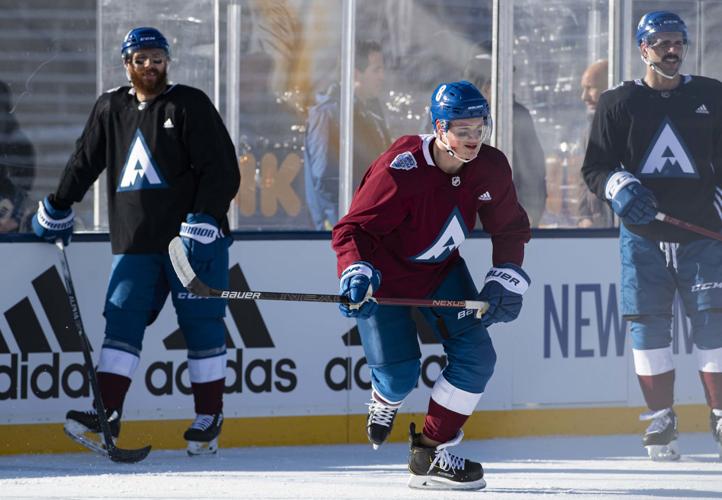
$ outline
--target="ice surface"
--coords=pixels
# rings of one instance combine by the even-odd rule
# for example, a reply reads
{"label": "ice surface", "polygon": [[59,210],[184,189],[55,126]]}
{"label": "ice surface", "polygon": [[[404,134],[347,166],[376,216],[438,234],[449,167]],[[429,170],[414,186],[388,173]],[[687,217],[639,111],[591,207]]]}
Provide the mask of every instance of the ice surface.
{"label": "ice surface", "polygon": [[722,462],[718,461],[716,445],[708,433],[682,434],[679,441],[683,457],[677,463],[653,463],[647,459],[639,436],[631,435],[584,437],[551,437],[466,441],[453,450],[459,455],[480,460],[484,466],[488,487],[480,492],[429,492],[407,489],[406,444],[390,443],[375,451],[368,445],[222,449],[218,457],[188,457],[183,450],[153,451],[145,461],[134,465],[116,464],[96,455],[84,454],[0,456],[0,498],[67,499],[73,498],[224,499],[432,499],[471,498],[476,495],[502,499],[603,498],[628,500],[646,498],[722,498]]}

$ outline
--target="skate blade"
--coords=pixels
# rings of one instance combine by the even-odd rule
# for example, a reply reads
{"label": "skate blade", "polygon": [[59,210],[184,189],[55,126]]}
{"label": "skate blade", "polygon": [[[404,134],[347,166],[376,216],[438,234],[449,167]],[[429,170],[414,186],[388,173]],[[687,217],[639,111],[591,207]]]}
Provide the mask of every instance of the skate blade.
{"label": "skate blade", "polygon": [[216,438],[208,442],[194,441],[187,441],[187,454],[190,456],[212,456],[217,454],[218,450],[218,439]]}
{"label": "skate blade", "polygon": [[677,444],[677,440],[671,442],[667,445],[649,445],[645,447],[651,460],[656,461],[675,461],[680,459],[680,455]]}
{"label": "skate blade", "polygon": [[[94,452],[104,456],[108,456],[108,452],[99,434],[92,432],[85,426],[75,421],[70,420],[66,420],[64,427],[65,434],[71,439],[81,445]],[[114,445],[116,441],[114,437],[113,441]]]}
{"label": "skate blade", "polygon": [[439,477],[431,476],[422,476],[411,474],[408,483],[408,487],[415,489],[438,490],[479,490],[485,488],[486,484],[485,480],[481,477],[479,480],[467,482],[458,482]]}

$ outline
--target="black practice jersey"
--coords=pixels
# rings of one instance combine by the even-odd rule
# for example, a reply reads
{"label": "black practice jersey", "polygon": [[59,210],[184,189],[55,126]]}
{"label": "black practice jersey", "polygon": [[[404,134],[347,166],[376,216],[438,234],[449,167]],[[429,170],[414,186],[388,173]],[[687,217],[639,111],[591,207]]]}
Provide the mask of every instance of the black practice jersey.
{"label": "black practice jersey", "polygon": [[188,213],[203,213],[213,216],[228,231],[226,212],[239,187],[240,176],[234,147],[220,116],[207,96],[199,89],[182,85],[170,85],[163,94],[146,103],[139,103],[130,87],[126,86],[108,91],[98,98],[61,178],[54,200],[59,207],[80,201],[101,172],[107,168],[110,232],[113,253],[165,253],[169,242],[179,231],[181,223]]}
{"label": "black practice jersey", "polygon": [[[722,177],[722,82],[706,77],[683,75],[680,85],[672,91],[653,90],[640,80],[624,82],[602,94],[594,117],[582,172],[587,185],[600,198],[605,199],[605,184],[610,172],[621,167],[634,174],[656,196],[659,211],[679,219],[716,231],[722,228],[722,211],[716,198]],[[665,223],[655,221],[646,225],[626,225],[632,232],[657,241],[682,242],[698,239],[699,235]]]}

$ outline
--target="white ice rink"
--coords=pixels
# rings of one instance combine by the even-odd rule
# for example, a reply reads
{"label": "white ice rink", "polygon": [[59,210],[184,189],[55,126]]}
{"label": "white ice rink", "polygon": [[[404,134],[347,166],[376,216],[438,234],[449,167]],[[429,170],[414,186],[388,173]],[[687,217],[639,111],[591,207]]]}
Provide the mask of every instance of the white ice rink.
{"label": "white ice rink", "polygon": [[470,498],[477,495],[501,499],[603,498],[629,500],[647,498],[722,499],[722,465],[711,437],[708,433],[682,434],[679,443],[684,457],[677,463],[652,463],[644,456],[639,436],[627,435],[592,437],[554,437],[465,441],[457,449],[460,455],[482,460],[488,485],[482,492],[426,492],[407,488],[406,458],[407,446],[399,443],[385,444],[378,452],[365,445],[224,449],[218,457],[188,458],[183,451],[155,451],[144,461],[135,465],[114,464],[103,458],[89,454],[0,456],[0,499],[97,499],[118,498],[179,499],[364,499],[431,499]]}

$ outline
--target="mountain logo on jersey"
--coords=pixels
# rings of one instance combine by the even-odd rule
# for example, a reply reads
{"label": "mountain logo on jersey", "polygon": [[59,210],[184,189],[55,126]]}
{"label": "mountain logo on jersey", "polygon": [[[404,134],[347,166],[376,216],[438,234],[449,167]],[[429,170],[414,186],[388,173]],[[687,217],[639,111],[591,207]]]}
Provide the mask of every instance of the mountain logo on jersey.
{"label": "mountain logo on jersey", "polygon": [[417,167],[417,163],[412,153],[407,151],[400,154],[396,156],[389,166],[394,169],[403,170],[410,170]]}
{"label": "mountain logo on jersey", "polygon": [[639,177],[656,178],[662,177],[667,178],[698,178],[699,175],[691,157],[680,136],[675,129],[669,119],[665,118],[652,142],[650,148],[644,158],[639,173]]}
{"label": "mountain logo on jersey", "polygon": [[439,262],[444,260],[463,243],[469,233],[460,212],[458,208],[454,208],[451,214],[445,223],[439,236],[430,247],[411,259],[418,262]]}
{"label": "mountain logo on jersey", "polygon": [[144,138],[142,132],[138,129],[131,143],[129,153],[120,175],[120,179],[117,192],[129,191],[147,189],[160,189],[168,187],[166,182],[161,175]]}

